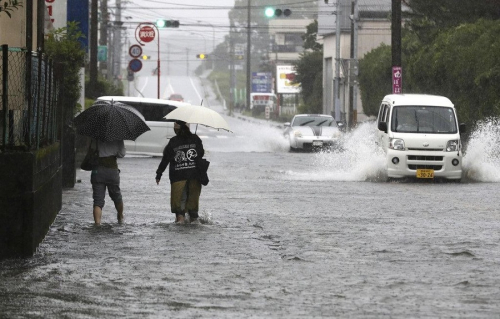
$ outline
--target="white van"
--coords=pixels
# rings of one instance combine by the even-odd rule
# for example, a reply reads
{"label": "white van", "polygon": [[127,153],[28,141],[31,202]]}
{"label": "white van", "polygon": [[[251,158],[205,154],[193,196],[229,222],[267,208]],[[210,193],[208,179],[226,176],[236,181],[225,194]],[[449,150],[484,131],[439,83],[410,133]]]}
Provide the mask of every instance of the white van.
{"label": "white van", "polygon": [[418,179],[430,179],[439,178],[460,181],[462,174],[462,160],[463,152],[460,134],[465,132],[465,124],[458,124],[455,107],[448,98],[440,96],[419,94],[392,94],[384,97],[381,103],[377,119],[378,134],[376,143],[386,152],[387,174],[389,178],[395,178],[414,177]]}
{"label": "white van", "polygon": [[124,103],[137,109],[144,117],[151,130],[146,132],[138,137],[135,141],[125,141],[125,146],[127,150],[127,154],[138,154],[154,156],[162,156],[163,151],[170,138],[175,135],[173,128],[173,122],[167,122],[164,117],[174,109],[188,104],[183,102],[161,99],[136,97],[114,96],[101,96],[98,100],[116,101]]}

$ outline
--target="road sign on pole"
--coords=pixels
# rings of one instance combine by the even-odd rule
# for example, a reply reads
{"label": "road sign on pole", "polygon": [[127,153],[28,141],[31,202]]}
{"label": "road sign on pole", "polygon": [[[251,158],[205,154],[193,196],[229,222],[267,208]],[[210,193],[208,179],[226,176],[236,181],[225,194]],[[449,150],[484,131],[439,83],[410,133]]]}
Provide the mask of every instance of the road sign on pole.
{"label": "road sign on pole", "polygon": [[144,42],[150,42],[154,40],[155,36],[155,30],[150,26],[145,25],[147,26],[142,26],[139,31],[139,38]]}
{"label": "road sign on pole", "polygon": [[142,64],[141,60],[140,60],[136,58],[134,59],[132,59],[129,63],[129,69],[134,72],[137,72],[141,70],[142,68]]}
{"label": "road sign on pole", "polygon": [[130,46],[129,51],[129,55],[134,58],[140,57],[142,53],[142,49],[140,45],[135,44],[135,45]]}

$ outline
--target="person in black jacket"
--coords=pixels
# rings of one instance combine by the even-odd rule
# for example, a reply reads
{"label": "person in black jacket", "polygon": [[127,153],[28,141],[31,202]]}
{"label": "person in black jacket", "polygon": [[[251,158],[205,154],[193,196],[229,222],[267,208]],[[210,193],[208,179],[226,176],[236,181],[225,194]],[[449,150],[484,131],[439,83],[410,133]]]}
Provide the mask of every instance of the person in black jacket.
{"label": "person in black jacket", "polygon": [[176,215],[176,223],[184,223],[185,217],[185,213],[188,211],[191,223],[199,223],[198,219],[199,199],[201,191],[201,184],[199,180],[197,168],[197,161],[204,156],[204,148],[201,140],[197,135],[192,133],[186,123],[181,121],[176,121],[174,125],[174,130],[176,134],[168,143],[163,152],[163,156],[156,172],[156,181],[159,185],[163,172],[170,163],[169,175],[171,186],[171,212]]}

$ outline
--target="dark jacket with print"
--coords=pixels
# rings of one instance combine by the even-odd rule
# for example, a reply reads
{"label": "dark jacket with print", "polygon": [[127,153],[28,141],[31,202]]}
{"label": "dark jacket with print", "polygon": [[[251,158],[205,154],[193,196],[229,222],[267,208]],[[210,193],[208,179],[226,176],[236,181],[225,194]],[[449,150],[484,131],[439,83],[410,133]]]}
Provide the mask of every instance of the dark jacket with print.
{"label": "dark jacket with print", "polygon": [[201,139],[195,134],[190,133],[186,136],[179,136],[179,135],[172,137],[163,152],[163,157],[156,172],[156,179],[160,179],[167,166],[170,164],[169,173],[170,182],[173,183],[179,181],[193,179],[198,179],[198,175],[196,167],[197,160],[201,159],[204,155],[204,150]]}

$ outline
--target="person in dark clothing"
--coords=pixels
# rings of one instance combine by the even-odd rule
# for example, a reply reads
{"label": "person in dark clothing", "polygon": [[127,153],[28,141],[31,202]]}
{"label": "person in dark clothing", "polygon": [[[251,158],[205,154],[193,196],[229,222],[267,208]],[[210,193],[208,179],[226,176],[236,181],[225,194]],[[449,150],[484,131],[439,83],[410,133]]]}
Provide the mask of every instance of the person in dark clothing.
{"label": "person in dark clothing", "polygon": [[201,184],[199,180],[197,169],[197,160],[201,159],[204,155],[204,148],[201,140],[197,135],[192,133],[186,123],[181,121],[176,121],[174,125],[174,130],[176,134],[168,143],[163,152],[163,156],[156,172],[156,181],[158,185],[163,173],[169,164],[169,177],[171,185],[171,212],[176,215],[176,223],[184,223],[185,219],[185,212],[189,214],[191,223],[199,223],[198,219],[199,201],[201,190]]}

